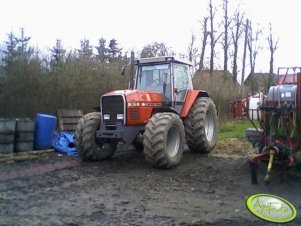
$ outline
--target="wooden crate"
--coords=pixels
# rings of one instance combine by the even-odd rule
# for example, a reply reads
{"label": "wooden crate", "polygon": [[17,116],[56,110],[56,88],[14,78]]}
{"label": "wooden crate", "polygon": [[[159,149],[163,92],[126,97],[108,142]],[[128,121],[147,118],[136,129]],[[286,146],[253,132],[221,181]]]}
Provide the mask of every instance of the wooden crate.
{"label": "wooden crate", "polygon": [[72,132],[72,133],[75,131],[77,124],[79,120],[83,115],[83,110],[77,109],[59,109],[57,110],[58,122],[58,127],[59,131],[63,131]]}

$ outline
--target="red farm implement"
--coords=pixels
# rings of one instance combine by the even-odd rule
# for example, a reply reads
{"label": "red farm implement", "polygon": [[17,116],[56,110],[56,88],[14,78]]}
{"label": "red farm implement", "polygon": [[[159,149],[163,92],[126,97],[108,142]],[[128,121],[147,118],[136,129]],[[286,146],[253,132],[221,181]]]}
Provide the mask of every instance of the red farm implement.
{"label": "red farm implement", "polygon": [[300,153],[301,142],[301,67],[293,67],[289,68],[278,68],[278,85],[270,87],[267,97],[263,98],[259,103],[258,108],[261,114],[258,119],[260,128],[254,127],[246,130],[246,136],[253,145],[259,149],[259,153],[257,156],[250,160],[250,164],[253,184],[257,184],[257,170],[258,162],[262,160],[268,162],[267,172],[264,181],[269,184],[273,164],[276,162],[282,164],[283,174],[287,167],[291,167],[301,162],[301,151]]}
{"label": "red farm implement", "polygon": [[260,115],[260,112],[258,108],[258,104],[261,100],[261,103],[263,98],[263,93],[261,93],[256,95],[250,96],[252,95],[247,95],[244,99],[238,100],[237,100],[230,102],[230,113],[233,118],[242,118],[246,117],[250,119],[251,120],[257,120]]}

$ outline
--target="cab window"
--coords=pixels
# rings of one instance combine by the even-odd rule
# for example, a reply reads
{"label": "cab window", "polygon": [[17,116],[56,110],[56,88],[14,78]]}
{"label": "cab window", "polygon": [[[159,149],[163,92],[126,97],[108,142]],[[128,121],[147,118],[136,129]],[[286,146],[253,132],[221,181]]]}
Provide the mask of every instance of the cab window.
{"label": "cab window", "polygon": [[161,92],[164,96],[166,100],[171,100],[171,90],[170,69],[170,64],[163,64],[161,65],[142,66],[140,69],[140,73],[138,74],[137,83],[137,89],[144,90],[148,90],[157,91]]}

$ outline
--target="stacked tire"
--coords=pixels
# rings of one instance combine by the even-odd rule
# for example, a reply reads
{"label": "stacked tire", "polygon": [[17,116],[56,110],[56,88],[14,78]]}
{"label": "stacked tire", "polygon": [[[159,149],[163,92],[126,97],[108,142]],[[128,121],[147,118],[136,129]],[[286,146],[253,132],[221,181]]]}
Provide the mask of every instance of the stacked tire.
{"label": "stacked tire", "polygon": [[4,154],[8,154],[13,152],[14,150],[15,134],[16,122],[15,120],[1,119],[0,122],[0,153]]}
{"label": "stacked tire", "polygon": [[15,151],[17,152],[21,152],[33,150],[34,146],[34,136],[35,126],[35,122],[29,119],[21,119],[16,121],[15,141]]}

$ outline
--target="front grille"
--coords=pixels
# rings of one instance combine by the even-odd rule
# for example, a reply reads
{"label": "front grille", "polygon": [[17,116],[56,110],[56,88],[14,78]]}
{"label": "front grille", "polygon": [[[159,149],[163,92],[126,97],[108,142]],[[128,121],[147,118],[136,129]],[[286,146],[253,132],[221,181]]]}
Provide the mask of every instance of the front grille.
{"label": "front grille", "polygon": [[[102,117],[104,121],[108,125],[116,125],[116,122],[119,121],[124,121],[122,120],[117,120],[117,114],[123,114],[125,118],[124,111],[124,101],[123,96],[119,95],[113,95],[111,96],[103,96],[102,99],[102,110],[101,108],[102,113]],[[104,115],[106,115],[106,114],[110,115],[110,119],[106,120],[104,120]]]}
{"label": "front grille", "polygon": [[129,114],[129,118],[132,120],[139,120],[140,118],[140,109],[138,108],[131,108],[128,110]]}

